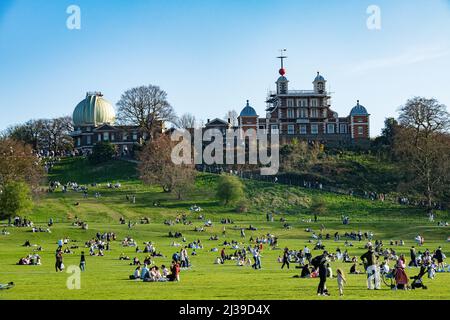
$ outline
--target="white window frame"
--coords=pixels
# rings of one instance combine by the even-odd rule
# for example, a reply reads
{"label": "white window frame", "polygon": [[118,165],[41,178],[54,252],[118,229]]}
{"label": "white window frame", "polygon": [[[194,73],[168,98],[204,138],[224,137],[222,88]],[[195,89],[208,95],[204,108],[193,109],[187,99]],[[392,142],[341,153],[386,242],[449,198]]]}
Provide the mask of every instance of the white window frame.
{"label": "white window frame", "polygon": [[318,131],[319,127],[318,129],[318,124],[311,124],[311,134],[316,134],[320,133]]}
{"label": "white window frame", "polygon": [[287,107],[291,107],[290,108],[294,107],[294,100],[292,99],[287,99]]}
{"label": "white window frame", "polygon": [[295,118],[295,114],[294,109],[289,109],[291,108],[287,109],[287,118],[291,119],[294,118]]}
{"label": "white window frame", "polygon": [[316,99],[311,99],[311,107],[318,107],[318,100]]}
{"label": "white window frame", "polygon": [[288,134],[291,135],[295,134],[295,125],[291,124],[289,125],[288,126]]}
{"label": "white window frame", "polygon": [[319,113],[317,108],[312,108],[311,111],[311,118],[317,118],[319,117]]}
{"label": "white window frame", "polygon": [[103,135],[103,141],[109,141],[109,133],[108,132],[104,132]]}
{"label": "white window frame", "polygon": [[279,134],[279,130],[278,125],[276,125],[272,124],[271,127],[271,133],[274,134]]}
{"label": "white window frame", "polygon": [[327,124],[327,130],[328,134],[335,134],[335,125],[333,124]]}
{"label": "white window frame", "polygon": [[308,118],[308,109],[304,108],[301,108],[300,111],[300,118]]}
{"label": "white window frame", "polygon": [[305,125],[300,125],[300,134],[307,134],[307,126]]}
{"label": "white window frame", "polygon": [[339,127],[339,132],[342,134],[346,134],[347,132],[347,125],[345,124],[340,124]]}
{"label": "white window frame", "polygon": [[362,126],[358,126],[358,135],[364,135],[364,128]]}

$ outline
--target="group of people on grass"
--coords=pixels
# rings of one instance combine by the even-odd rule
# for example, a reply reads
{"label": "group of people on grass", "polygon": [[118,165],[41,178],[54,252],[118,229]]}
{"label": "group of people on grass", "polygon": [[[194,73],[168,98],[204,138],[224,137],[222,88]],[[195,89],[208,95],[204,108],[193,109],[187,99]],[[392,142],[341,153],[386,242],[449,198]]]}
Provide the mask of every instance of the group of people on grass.
{"label": "group of people on grass", "polygon": [[170,272],[163,264],[160,268],[155,265],[149,267],[149,265],[145,264],[141,267],[140,263],[137,267],[136,267],[132,275],[129,276],[129,279],[134,280],[141,280],[145,282],[155,282],[176,281],[180,281],[180,274],[181,268],[179,263],[174,260],[170,268]]}

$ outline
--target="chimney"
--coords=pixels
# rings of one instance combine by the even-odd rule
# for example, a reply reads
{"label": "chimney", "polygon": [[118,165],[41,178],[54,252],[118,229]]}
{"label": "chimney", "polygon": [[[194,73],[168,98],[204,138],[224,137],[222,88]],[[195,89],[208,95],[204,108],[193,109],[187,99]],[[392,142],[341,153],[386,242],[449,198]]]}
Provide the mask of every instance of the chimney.
{"label": "chimney", "polygon": [[211,122],[210,121],[209,117],[207,120],[207,123]]}
{"label": "chimney", "polygon": [[228,123],[231,124],[231,118],[228,118]]}

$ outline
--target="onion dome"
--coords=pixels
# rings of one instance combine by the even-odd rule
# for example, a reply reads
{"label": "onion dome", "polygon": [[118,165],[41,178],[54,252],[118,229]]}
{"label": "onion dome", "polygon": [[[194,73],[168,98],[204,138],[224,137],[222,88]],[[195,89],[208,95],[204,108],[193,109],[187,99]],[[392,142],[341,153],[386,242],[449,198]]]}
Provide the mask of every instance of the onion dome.
{"label": "onion dome", "polygon": [[351,113],[350,111],[350,116],[367,116],[369,115],[366,108],[363,106],[359,104],[359,99],[356,106],[352,108]]}
{"label": "onion dome", "polygon": [[240,114],[240,117],[257,117],[257,114],[254,108],[249,105],[249,100],[247,100],[247,104],[242,110]]}

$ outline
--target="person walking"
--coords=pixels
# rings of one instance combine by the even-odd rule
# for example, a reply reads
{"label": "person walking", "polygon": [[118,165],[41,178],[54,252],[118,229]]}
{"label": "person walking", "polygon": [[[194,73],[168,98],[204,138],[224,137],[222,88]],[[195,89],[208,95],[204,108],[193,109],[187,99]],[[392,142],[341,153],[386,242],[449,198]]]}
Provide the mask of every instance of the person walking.
{"label": "person walking", "polygon": [[344,284],[346,284],[346,279],[344,274],[342,270],[338,268],[337,271],[337,281],[339,293],[340,296],[343,296],[344,294]]}
{"label": "person walking", "polygon": [[283,261],[281,268],[282,269],[283,269],[285,265],[286,265],[289,270],[289,249],[287,248],[286,247],[283,254],[282,263]]}
{"label": "person walking", "polygon": [[413,266],[417,267],[418,266],[417,261],[416,253],[415,248],[413,245],[410,250],[410,257],[411,261],[409,265],[409,266]]}
{"label": "person walking", "polygon": [[315,257],[311,262],[314,267],[317,271],[318,268],[319,279],[320,279],[317,291],[317,295],[320,296],[327,296],[331,295],[327,292],[326,288],[327,270],[327,261],[328,253],[329,252],[325,251],[322,255]]}
{"label": "person walking", "polygon": [[63,258],[62,254],[61,249],[58,248],[56,252],[56,254],[55,259],[56,257],[55,268],[56,272],[60,271],[62,272],[64,268],[63,265]]}
{"label": "person walking", "polygon": [[372,246],[369,246],[369,250],[360,257],[366,267],[368,289],[371,290],[376,289],[374,290],[379,290],[380,288],[380,272],[377,263],[377,256],[376,256]]}
{"label": "person walking", "polygon": [[439,272],[443,272],[444,270],[444,255],[441,247],[438,247],[434,254],[434,258],[436,259],[438,264],[437,267],[437,271]]}
{"label": "person walking", "polygon": [[81,270],[81,271],[85,271],[86,262],[85,257],[84,251],[82,251],[81,254],[80,260],[80,264],[79,266]]}

